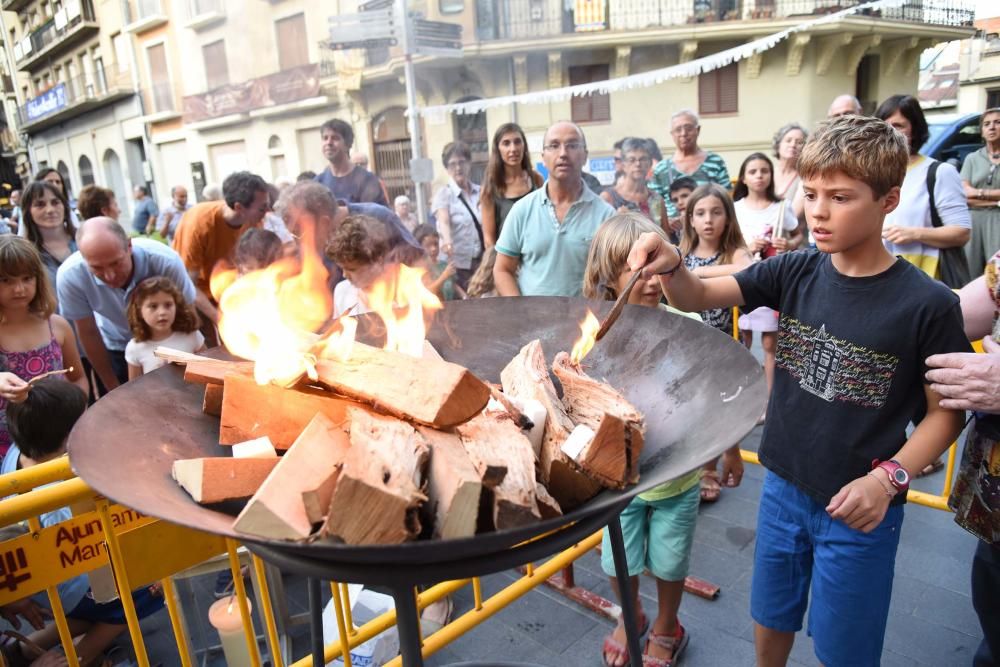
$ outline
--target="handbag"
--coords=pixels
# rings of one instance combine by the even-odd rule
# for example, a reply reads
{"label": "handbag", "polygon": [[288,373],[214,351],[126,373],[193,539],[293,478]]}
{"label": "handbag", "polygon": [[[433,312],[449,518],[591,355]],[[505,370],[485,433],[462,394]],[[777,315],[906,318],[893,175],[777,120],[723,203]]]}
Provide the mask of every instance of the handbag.
{"label": "handbag", "polygon": [[[781,205],[779,209],[779,214],[776,226],[771,229],[771,239],[784,237],[784,228],[783,228],[785,213],[787,206],[784,200],[781,200]],[[762,253],[762,258],[765,259],[778,255],[778,251],[770,242],[764,249]]]}
{"label": "handbag", "polygon": [[[944,284],[953,289],[960,289],[970,282],[972,278],[965,253],[962,246],[939,249],[939,265],[940,279]],[[928,168],[926,183],[928,192],[932,227],[939,228],[943,224],[936,207],[935,194],[936,175],[940,162],[932,161]]]}

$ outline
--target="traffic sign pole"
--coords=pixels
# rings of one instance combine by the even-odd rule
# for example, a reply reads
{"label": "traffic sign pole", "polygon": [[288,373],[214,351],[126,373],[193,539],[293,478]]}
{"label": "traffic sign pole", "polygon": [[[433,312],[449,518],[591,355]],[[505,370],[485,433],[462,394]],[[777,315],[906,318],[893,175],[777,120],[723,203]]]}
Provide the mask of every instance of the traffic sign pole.
{"label": "traffic sign pole", "polygon": [[[409,129],[411,144],[412,164],[423,157],[420,121],[417,109],[414,66],[412,61],[413,55],[413,45],[412,23],[407,13],[406,0],[397,0],[397,10],[402,28],[402,43],[404,54],[404,72]],[[417,215],[420,224],[427,224],[427,209],[426,194],[422,182],[415,182],[415,192]]]}

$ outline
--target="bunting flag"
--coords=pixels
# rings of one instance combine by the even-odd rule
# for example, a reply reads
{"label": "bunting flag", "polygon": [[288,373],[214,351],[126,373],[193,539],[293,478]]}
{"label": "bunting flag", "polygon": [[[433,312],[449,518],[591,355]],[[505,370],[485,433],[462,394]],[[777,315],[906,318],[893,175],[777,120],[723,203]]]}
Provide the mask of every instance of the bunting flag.
{"label": "bunting flag", "polygon": [[[564,101],[574,96],[583,96],[596,93],[605,94],[625,90],[648,87],[679,78],[691,78],[764,52],[772,48],[793,34],[838,21],[848,16],[862,12],[874,12],[884,9],[901,7],[912,0],[875,0],[811,20],[738,46],[687,62],[656,70],[603,81],[563,87],[520,94],[473,100],[467,102],[424,107],[416,109],[417,114],[433,119],[440,119],[449,114],[475,114],[489,109],[516,104],[540,104]],[[933,9],[934,2],[925,2],[923,7]],[[581,0],[577,0],[576,5],[587,4]]]}

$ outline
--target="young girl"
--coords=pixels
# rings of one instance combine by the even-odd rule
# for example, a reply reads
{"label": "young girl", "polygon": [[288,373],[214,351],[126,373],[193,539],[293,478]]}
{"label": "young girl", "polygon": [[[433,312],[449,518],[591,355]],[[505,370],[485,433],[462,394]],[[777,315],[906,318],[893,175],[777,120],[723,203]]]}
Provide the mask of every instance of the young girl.
{"label": "young girl", "polygon": [[[664,667],[678,662],[688,642],[688,636],[678,617],[694,534],[699,502],[699,471],[696,470],[638,496],[620,515],[630,576],[632,599],[622,604],[633,604],[642,627],[648,625],[638,597],[639,576],[647,566],[656,579],[658,613],[650,629],[641,663],[649,667]],[[592,242],[584,275],[583,293],[586,298],[615,299],[631,277],[626,258],[632,246],[642,234],[652,232],[667,238],[666,232],[639,213],[623,212],[611,217],[599,228]],[[629,660],[623,624],[619,623],[615,630],[605,638],[602,651],[605,664],[614,667],[629,665]],[[637,282],[628,298],[628,303],[657,308],[662,294],[657,276]],[[605,533],[602,554],[602,567],[618,593],[609,541]],[[740,482],[741,470],[733,485]],[[697,315],[680,313],[698,319]]]}
{"label": "young girl", "polygon": [[[50,371],[71,369],[64,377],[78,386],[86,393],[88,389],[72,329],[66,320],[54,313],[56,304],[53,288],[40,255],[32,243],[26,239],[4,234],[0,239],[0,357],[4,360],[5,370],[24,381]],[[5,454],[11,444],[11,437],[7,428],[5,408],[8,401],[19,401],[24,399],[24,387],[8,375],[0,388],[0,452]]]}
{"label": "young girl", "polygon": [[131,380],[165,365],[167,361],[154,357],[154,350],[161,345],[189,353],[202,352],[205,348],[205,340],[199,329],[199,319],[193,307],[186,302],[181,292],[169,278],[157,276],[143,280],[137,285],[130,298],[127,310],[127,316],[133,337],[126,346],[125,355]]}
{"label": "young girl", "polygon": [[433,225],[419,225],[413,230],[414,237],[423,248],[426,254],[425,262],[428,268],[425,278],[427,282],[427,289],[435,294],[442,300],[453,300],[457,298],[454,278],[455,274],[455,266],[449,262],[438,261],[440,249],[440,238],[437,230]]}
{"label": "young girl", "polygon": [[[752,263],[752,259],[747,249],[737,221],[733,203],[728,194],[721,186],[710,184],[697,187],[687,200],[681,247],[686,267],[698,276],[706,278],[733,274]],[[722,485],[717,469],[718,457],[706,463],[701,472],[700,494],[702,502],[715,502],[720,497]],[[729,335],[733,335],[732,309],[720,308],[701,312],[704,322]],[[725,454],[722,479],[729,486],[735,486],[733,479],[742,473],[742,461],[739,456],[739,447],[735,446]]]}
{"label": "young girl", "polygon": [[[798,223],[790,202],[779,199],[775,193],[772,161],[762,153],[755,153],[748,156],[741,166],[733,196],[736,216],[745,241],[751,253],[762,259],[797,248],[801,238],[798,232]],[[739,323],[745,345],[751,347],[754,331],[761,332],[761,340],[764,353],[764,370],[769,392],[773,383],[778,323],[778,313],[768,308],[760,308],[740,317]]]}

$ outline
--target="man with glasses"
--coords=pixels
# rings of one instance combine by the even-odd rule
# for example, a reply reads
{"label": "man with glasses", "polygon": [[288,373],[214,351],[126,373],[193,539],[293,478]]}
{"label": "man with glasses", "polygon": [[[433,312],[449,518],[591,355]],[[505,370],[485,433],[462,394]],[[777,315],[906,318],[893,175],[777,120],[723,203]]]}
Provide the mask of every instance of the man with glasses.
{"label": "man with glasses", "polygon": [[507,217],[496,245],[497,255],[494,271],[495,288],[500,296],[537,295],[580,296],[587,257],[591,242],[599,226],[614,213],[614,209],[585,186],[582,175],[588,152],[583,131],[574,123],[563,121],[554,124],[546,132],[543,141],[543,161],[549,177],[542,187],[527,195],[515,203]]}
{"label": "man with glasses", "polygon": [[247,228],[259,226],[270,207],[268,184],[258,175],[243,171],[234,173],[227,177],[223,183],[223,201],[204,202],[193,207],[184,214],[184,224],[177,229],[173,245],[194,283],[197,293],[195,304],[205,321],[206,343],[215,338],[213,329],[210,325],[218,322],[219,312],[210,292],[209,281],[213,270],[220,261],[230,261],[238,239]]}
{"label": "man with glasses", "polygon": [[694,111],[688,109],[675,112],[671,118],[671,128],[670,133],[676,148],[672,156],[659,162],[653,170],[649,187],[665,199],[669,218],[678,217],[678,212],[669,198],[670,187],[673,181],[683,177],[691,178],[699,185],[715,183],[729,190],[731,186],[730,178],[726,164],[722,157],[713,152],[703,150],[699,145],[700,126],[698,116]]}
{"label": "man with glasses", "polygon": [[76,237],[79,250],[68,257],[59,268],[56,282],[60,312],[76,326],[78,338],[98,377],[108,391],[129,379],[123,350],[132,336],[126,316],[127,304],[132,291],[143,279],[156,276],[164,276],[173,280],[190,304],[195,301],[195,288],[179,255],[160,242],[142,238],[131,239],[117,221],[107,217],[95,217],[83,222]]}

